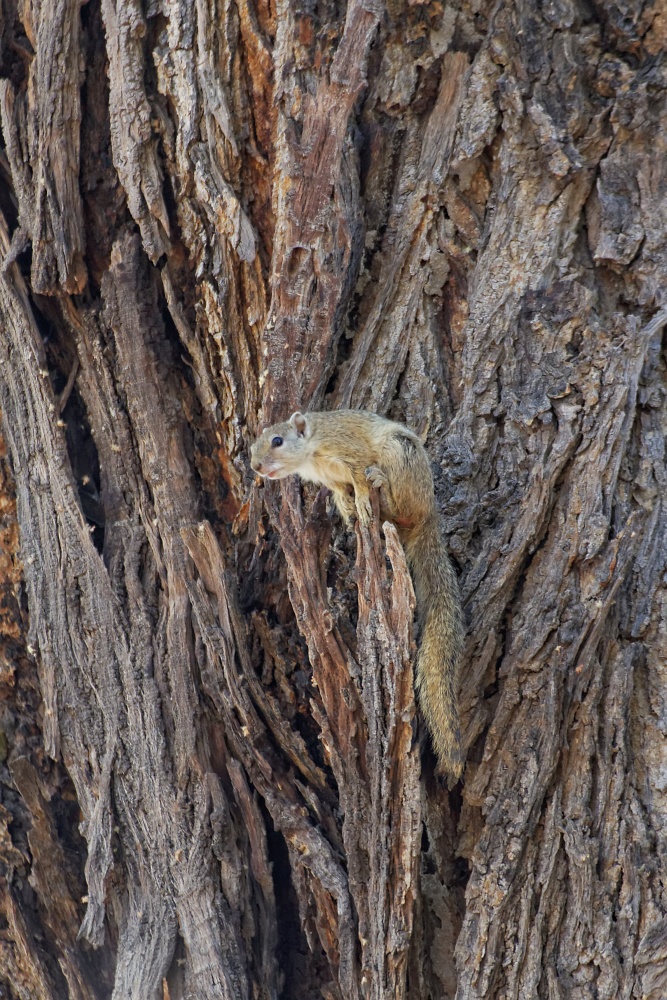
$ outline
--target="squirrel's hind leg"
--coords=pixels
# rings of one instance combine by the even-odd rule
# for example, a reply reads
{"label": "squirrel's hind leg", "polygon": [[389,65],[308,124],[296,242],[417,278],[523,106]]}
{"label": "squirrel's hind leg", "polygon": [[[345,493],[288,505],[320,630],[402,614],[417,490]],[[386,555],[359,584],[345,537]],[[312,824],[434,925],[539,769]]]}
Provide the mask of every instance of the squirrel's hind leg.
{"label": "squirrel's hind leg", "polygon": [[369,466],[365,471],[366,478],[369,484],[379,490],[380,496],[380,501],[381,517],[387,515],[390,519],[395,520],[400,516],[393,497],[387,476],[378,466]]}
{"label": "squirrel's hind leg", "polygon": [[355,501],[357,515],[360,523],[366,526],[370,523],[372,512],[369,487],[364,470],[353,470],[353,478]]}

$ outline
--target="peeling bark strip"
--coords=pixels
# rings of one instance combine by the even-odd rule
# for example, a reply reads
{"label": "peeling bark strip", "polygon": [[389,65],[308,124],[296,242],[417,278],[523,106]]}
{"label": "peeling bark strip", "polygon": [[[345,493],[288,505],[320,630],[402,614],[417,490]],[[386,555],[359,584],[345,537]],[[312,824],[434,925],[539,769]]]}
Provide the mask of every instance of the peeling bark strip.
{"label": "peeling bark strip", "polygon": [[77,293],[83,291],[87,278],[84,260],[85,242],[79,181],[80,157],[80,70],[81,48],[80,0],[50,0],[32,7],[27,3],[22,10],[25,31],[36,52],[30,68],[27,92],[17,100],[10,83],[2,80],[2,127],[12,174],[22,179],[17,188],[20,226],[13,239],[12,258],[24,249],[28,239],[32,244],[31,286],[38,294]]}
{"label": "peeling bark strip", "polygon": [[[333,349],[340,325],[343,292],[349,280],[348,270],[355,254],[353,244],[358,241],[359,211],[356,191],[346,189],[341,160],[348,138],[348,123],[352,109],[366,83],[365,76],[369,49],[375,36],[382,8],[378,1],[349,0],[343,33],[329,70],[329,79],[320,78],[314,97],[306,96],[299,140],[286,112],[282,112],[277,154],[284,182],[276,187],[276,225],[271,280],[271,306],[263,341],[263,361],[266,372],[262,411],[267,424],[281,418],[298,405],[309,406],[323,394],[333,361]],[[292,23],[287,11],[282,19],[285,27],[275,50],[276,76],[286,89],[289,85],[284,78],[291,49],[286,29]]]}
{"label": "peeling bark strip", "polygon": [[157,155],[157,144],[151,125],[151,107],[147,97],[143,77],[143,46],[147,28],[140,0],[102,0],[101,6],[106,34],[109,65],[110,109],[110,127],[114,164],[125,191],[129,210],[140,228],[145,248],[151,260],[155,262],[167,250],[170,222],[162,191],[163,175]]}
{"label": "peeling bark strip", "polygon": [[71,294],[81,292],[86,284],[86,271],[83,259],[85,244],[79,183],[80,125],[80,0],[54,0],[39,5],[36,58],[31,83],[38,146],[32,162],[37,161],[37,171],[34,176],[35,214],[32,237],[33,257],[31,280],[34,291],[53,294],[58,287]]}
{"label": "peeling bark strip", "polygon": [[[667,117],[664,22],[648,4],[460,2],[337,5],[232,0],[4,0],[0,20],[0,406],[14,486],[0,445],[0,994],[19,1000],[252,1000],[354,1000],[665,999],[667,862],[667,587],[666,457]],[[413,591],[393,528],[345,531],[322,494],[292,482],[255,487],[245,453],[259,423],[302,406],[346,403],[385,412],[422,433],[434,461],[438,495],[470,622],[460,697],[467,758],[464,780],[451,794],[438,783],[413,700]]]}
{"label": "peeling bark strip", "polygon": [[[337,786],[345,819],[342,830],[351,895],[357,916],[361,956],[360,984],[363,997],[404,996],[407,956],[412,926],[420,820],[417,747],[412,745],[414,694],[409,641],[414,600],[405,558],[392,525],[385,525],[387,552],[394,575],[390,584],[380,550],[376,518],[370,534],[359,526],[357,533],[357,574],[359,601],[356,656],[354,660],[331,618],[321,568],[321,499],[307,523],[290,503],[271,513],[279,521],[290,581],[290,598],[308,646],[314,679],[323,706],[316,714]],[[348,956],[341,955],[354,969],[354,953]],[[340,981],[343,993],[352,986]]]}
{"label": "peeling bark strip", "polygon": [[[351,357],[337,393],[337,404],[341,407],[351,406],[375,410],[384,409],[389,404],[406,361],[410,341],[403,332],[414,324],[429,273],[427,269],[420,266],[423,259],[428,257],[434,219],[440,207],[440,191],[447,176],[464,90],[464,81],[469,62],[463,53],[448,53],[443,59],[439,93],[425,128],[418,161],[415,165],[414,184],[407,187],[389,220],[387,242],[391,247],[391,265],[380,277],[370,315],[356,337]],[[358,391],[357,384],[364,370],[367,365],[363,381],[364,391]],[[396,288],[406,288],[407,295],[396,296]],[[408,281],[400,281],[403,270],[410,276]]]}

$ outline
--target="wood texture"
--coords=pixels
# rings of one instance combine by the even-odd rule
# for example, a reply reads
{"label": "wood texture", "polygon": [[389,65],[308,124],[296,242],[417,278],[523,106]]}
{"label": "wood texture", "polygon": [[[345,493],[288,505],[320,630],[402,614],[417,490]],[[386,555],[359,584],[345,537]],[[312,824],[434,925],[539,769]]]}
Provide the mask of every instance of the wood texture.
{"label": "wood texture", "polygon": [[[661,999],[667,994],[667,744],[667,456],[667,301],[667,33],[662,9],[649,3],[442,3],[316,5],[260,0],[4,0],[0,13],[0,400],[5,444],[0,457],[0,996],[16,1000],[183,1000],[197,998],[544,1000]],[[413,695],[414,594],[392,525],[345,531],[322,490],[253,481],[246,450],[262,424],[308,406],[371,408],[408,423],[426,440],[469,625],[460,696],[467,761],[463,782],[449,791],[439,780]]]}

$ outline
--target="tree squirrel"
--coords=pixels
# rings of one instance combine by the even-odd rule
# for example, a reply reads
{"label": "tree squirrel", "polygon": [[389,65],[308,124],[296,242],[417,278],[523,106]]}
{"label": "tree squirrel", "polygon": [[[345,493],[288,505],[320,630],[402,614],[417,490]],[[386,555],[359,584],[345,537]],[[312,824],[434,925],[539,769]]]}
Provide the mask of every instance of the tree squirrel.
{"label": "tree squirrel", "polygon": [[267,427],[251,447],[251,466],[255,472],[273,481],[295,473],[304,480],[328,487],[346,525],[356,513],[361,523],[368,524],[371,514],[369,486],[379,487],[381,517],[396,524],[414,582],[421,632],[421,640],[417,668],[417,691],[439,761],[439,769],[459,779],[463,769],[457,701],[458,666],[464,639],[464,625],[456,576],[449,560],[442,537],[429,460],[419,437],[404,426],[367,411],[342,410],[327,412],[294,413],[288,421]]}

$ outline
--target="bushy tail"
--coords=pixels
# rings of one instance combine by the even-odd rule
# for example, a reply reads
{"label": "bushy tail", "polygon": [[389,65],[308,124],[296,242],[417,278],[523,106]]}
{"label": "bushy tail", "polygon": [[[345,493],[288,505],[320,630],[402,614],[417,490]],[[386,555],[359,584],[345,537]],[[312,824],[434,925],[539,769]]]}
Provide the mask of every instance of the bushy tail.
{"label": "bushy tail", "polygon": [[457,579],[446,551],[437,514],[418,526],[405,541],[405,548],[414,583],[421,628],[421,640],[418,658],[416,685],[422,711],[425,717],[439,762],[439,769],[457,778],[461,776],[463,768],[458,709],[458,671],[465,633]]}

